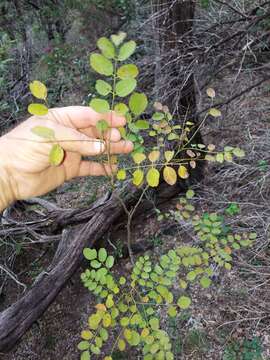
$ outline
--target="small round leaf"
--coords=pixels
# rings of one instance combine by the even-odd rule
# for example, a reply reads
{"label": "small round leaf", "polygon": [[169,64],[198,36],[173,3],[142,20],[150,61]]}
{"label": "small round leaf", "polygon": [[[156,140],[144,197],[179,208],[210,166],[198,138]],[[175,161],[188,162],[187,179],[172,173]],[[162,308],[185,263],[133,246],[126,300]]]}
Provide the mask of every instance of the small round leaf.
{"label": "small round leaf", "polygon": [[135,78],[138,76],[139,72],[139,71],[136,65],[132,64],[127,64],[122,66],[117,70],[117,74],[120,79],[131,78]]}
{"label": "small round leaf", "polygon": [[178,173],[179,177],[183,179],[187,179],[189,176],[189,174],[186,167],[182,165],[180,165],[178,169]]}
{"label": "small round leaf", "polygon": [[96,249],[85,248],[83,251],[83,253],[84,257],[88,260],[93,260],[97,258],[97,253]]}
{"label": "small round leaf", "polygon": [[143,181],[144,177],[144,172],[140,169],[138,169],[133,172],[133,184],[136,186],[140,186]]}
{"label": "small round leaf", "polygon": [[140,93],[134,92],[131,96],[129,100],[129,107],[130,109],[133,114],[138,116],[142,114],[145,110],[146,109],[148,104],[148,100],[145,94],[144,93]]}
{"label": "small round leaf", "polygon": [[95,88],[99,94],[103,96],[107,96],[112,90],[112,86],[110,84],[103,80],[97,80],[95,87]]}
{"label": "small round leaf", "polygon": [[126,171],[124,169],[120,169],[117,173],[116,175],[117,179],[121,181],[121,180],[125,180],[126,178]]}
{"label": "small round leaf", "polygon": [[112,267],[114,264],[114,260],[113,256],[109,255],[111,256],[108,256],[108,257],[105,264],[107,268],[112,268]]}
{"label": "small round leaf", "polygon": [[115,48],[113,44],[109,39],[105,37],[101,37],[97,42],[97,45],[100,50],[105,57],[109,59],[113,59],[115,56]]}
{"label": "small round leaf", "polygon": [[97,112],[100,113],[106,113],[110,111],[110,106],[107,100],[95,98],[90,101],[89,106]]}
{"label": "small round leaf", "polygon": [[150,187],[157,187],[159,184],[160,174],[158,170],[154,168],[152,168],[148,170],[146,177],[147,182]]}
{"label": "small round leaf", "polygon": [[62,147],[58,144],[54,144],[51,149],[49,155],[49,161],[52,166],[59,166],[62,162],[64,158],[64,151]]}
{"label": "small round leaf", "polygon": [[135,79],[131,78],[129,78],[121,80],[116,84],[115,88],[116,94],[120,97],[125,97],[133,92],[137,85],[137,81]]}
{"label": "small round leaf", "polygon": [[80,359],[81,360],[90,360],[90,352],[89,351],[85,351],[81,354]]}
{"label": "small round leaf", "polygon": [[98,259],[100,262],[104,262],[107,258],[107,252],[105,248],[100,248],[98,252]]}
{"label": "small round leaf", "polygon": [[172,167],[166,166],[165,166],[163,171],[163,175],[164,179],[169,185],[173,185],[175,184],[177,180],[177,176],[176,172]]}
{"label": "small round leaf", "polygon": [[153,163],[159,160],[160,156],[160,151],[156,150],[153,150],[153,151],[149,153],[148,157],[151,162]]}
{"label": "small round leaf", "polygon": [[46,127],[41,126],[37,126],[33,128],[32,127],[31,132],[40,137],[47,139],[53,140],[55,138],[55,134],[54,130],[51,129]]}
{"label": "small round leaf", "polygon": [[126,344],[124,340],[123,339],[119,339],[118,344],[118,348],[120,351],[124,351],[126,347]]}
{"label": "small round leaf", "polygon": [[206,90],[208,97],[209,97],[213,99],[215,96],[215,90],[213,88],[209,88]]}
{"label": "small round leaf", "polygon": [[43,116],[47,114],[48,114],[48,109],[45,105],[36,103],[35,103],[28,105],[28,112],[33,115],[38,116]]}
{"label": "small round leaf", "polygon": [[41,82],[36,80],[32,82],[31,82],[29,86],[31,92],[33,96],[39,99],[45,100],[47,97],[47,89],[45,85]]}
{"label": "small round leaf", "polygon": [[133,159],[136,164],[139,164],[143,162],[146,158],[145,154],[141,153],[136,153],[132,155]]}
{"label": "small round leaf", "polygon": [[121,31],[116,35],[117,34],[111,35],[111,39],[115,46],[117,46],[117,47],[122,44],[122,43],[126,37],[128,35],[124,32]]}
{"label": "small round leaf", "polygon": [[127,105],[123,103],[119,103],[115,105],[114,110],[115,111],[119,114],[124,115],[129,111],[129,109]]}
{"label": "small round leaf", "polygon": [[173,151],[165,151],[164,156],[166,161],[169,162],[172,160],[175,152]]}
{"label": "small round leaf", "polygon": [[222,115],[220,110],[219,110],[215,108],[211,108],[209,111],[209,114],[214,117],[220,117]]}
{"label": "small round leaf", "polygon": [[79,350],[85,350],[89,349],[90,345],[88,341],[82,341],[77,345],[79,346],[77,346]]}
{"label": "small round leaf", "polygon": [[182,309],[186,309],[190,306],[191,302],[191,299],[189,297],[185,296],[181,296],[178,300],[177,305],[178,303],[178,306]]}
{"label": "small round leaf", "polygon": [[90,64],[93,70],[102,75],[109,76],[113,75],[113,71],[114,71],[112,62],[102,55],[100,54],[95,54],[97,53],[90,55]]}
{"label": "small round leaf", "polygon": [[123,61],[127,60],[135,51],[136,49],[136,45],[135,41],[131,41],[133,40],[127,42],[122,45],[119,51],[118,60]]}

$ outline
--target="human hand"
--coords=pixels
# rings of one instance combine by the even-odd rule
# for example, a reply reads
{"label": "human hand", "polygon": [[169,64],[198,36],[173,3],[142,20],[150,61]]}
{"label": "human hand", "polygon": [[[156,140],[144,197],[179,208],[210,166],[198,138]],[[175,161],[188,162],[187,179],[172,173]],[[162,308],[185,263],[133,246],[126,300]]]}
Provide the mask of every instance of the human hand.
{"label": "human hand", "polygon": [[[102,164],[97,162],[83,160],[81,156],[93,156],[103,154],[109,146],[111,154],[130,153],[134,145],[129,141],[121,140],[121,135],[117,128],[125,125],[126,121],[124,117],[117,115],[113,112],[100,115],[90,108],[81,106],[68,107],[51,109],[47,115],[42,117],[31,117],[5,135],[0,138],[0,209],[5,207],[14,201],[42,195],[54,189],[72,178],[82,176],[93,176],[108,175],[115,170],[115,166]],[[65,151],[65,158],[59,167],[51,166],[49,162],[49,154],[52,146],[51,142],[36,135],[30,130],[37,126],[47,127],[54,131],[56,140]],[[101,119],[106,120],[111,127],[104,135],[105,142],[101,140],[95,125]]]}

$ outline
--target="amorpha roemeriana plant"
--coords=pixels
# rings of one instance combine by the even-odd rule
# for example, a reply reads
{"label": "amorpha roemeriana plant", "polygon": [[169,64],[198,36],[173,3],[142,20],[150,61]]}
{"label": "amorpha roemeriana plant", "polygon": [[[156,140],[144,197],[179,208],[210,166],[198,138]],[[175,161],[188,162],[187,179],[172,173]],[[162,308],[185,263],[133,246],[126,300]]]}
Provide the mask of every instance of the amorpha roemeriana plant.
{"label": "amorpha roemeriana plant", "polygon": [[[199,144],[195,142],[196,135],[210,115],[213,119],[222,115],[220,110],[214,107],[210,108],[198,125],[186,118],[182,124],[175,121],[167,106],[156,101],[153,105],[154,111],[150,119],[145,119],[144,112],[149,113],[149,102],[146,94],[136,91],[139,68],[128,60],[136,50],[135,41],[125,41],[126,34],[122,32],[109,38],[101,37],[97,43],[99,51],[90,55],[90,65],[93,71],[102,76],[95,83],[96,94],[88,105],[101,114],[114,111],[126,117],[127,125],[119,130],[123,139],[131,140],[135,146],[127,166],[119,166],[116,176],[112,174],[109,185],[113,189],[116,182],[130,178],[133,185],[142,189],[142,194],[132,209],[128,209],[119,196],[119,201],[127,215],[127,243],[133,267],[132,273],[129,280],[123,277],[116,280],[110,270],[114,262],[113,257],[108,255],[105,249],[84,249],[84,255],[90,262],[90,267],[82,275],[83,284],[98,297],[97,312],[89,317],[89,330],[85,330],[82,334],[83,341],[78,346],[83,352],[80,359],[88,360],[92,354],[100,355],[103,344],[109,339],[108,329],[120,324],[121,329],[114,346],[123,352],[127,344],[142,347],[145,360],[154,359],[173,359],[170,341],[166,332],[161,329],[159,320],[155,315],[155,306],[164,304],[168,307],[168,316],[176,316],[179,310],[187,308],[192,300],[183,293],[176,302],[170,288],[174,283],[180,268],[186,272],[185,278],[179,280],[180,288],[182,292],[187,288],[187,281],[198,279],[202,287],[206,288],[211,285],[212,262],[230,269],[231,250],[250,245],[252,238],[239,235],[225,234],[222,228],[222,219],[216,214],[200,216],[191,214],[194,210],[194,206],[187,201],[193,197],[192,189],[188,191],[185,198],[180,199],[178,215],[187,220],[191,219],[194,229],[203,245],[194,247],[184,246],[170,251],[161,257],[158,264],[153,265],[148,255],[142,256],[134,263],[131,245],[131,222],[136,209],[148,188],[156,188],[160,182],[161,175],[169,186],[189,178],[191,169],[195,169],[199,161],[232,162],[234,157],[244,157],[244,151],[237,147],[226,146],[223,151],[217,151],[214,144]],[[40,125],[31,129],[35,134],[52,142],[49,162],[56,167],[63,161],[64,153],[60,143],[55,140],[54,130]],[[47,90],[45,85],[35,79],[30,85],[31,94],[43,102],[29,105],[28,110],[32,115],[43,116],[48,113]],[[110,125],[106,120],[100,120],[96,126],[101,138]],[[106,152],[106,162],[112,165],[118,162],[117,158],[110,153],[110,146],[108,142]],[[208,97],[214,102],[215,90],[210,87],[207,91]],[[153,138],[154,145],[149,146],[145,145],[145,138]],[[106,355],[105,360],[112,359]]]}

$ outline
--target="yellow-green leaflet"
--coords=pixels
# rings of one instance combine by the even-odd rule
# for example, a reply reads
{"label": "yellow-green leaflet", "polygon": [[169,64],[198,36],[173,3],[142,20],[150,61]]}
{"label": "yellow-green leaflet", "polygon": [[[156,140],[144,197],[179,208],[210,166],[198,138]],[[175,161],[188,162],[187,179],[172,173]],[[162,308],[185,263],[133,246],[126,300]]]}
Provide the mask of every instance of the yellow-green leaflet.
{"label": "yellow-green leaflet", "polygon": [[157,187],[159,184],[160,174],[158,170],[154,168],[152,168],[148,170],[146,177],[147,182],[149,186],[153,187]]}
{"label": "yellow-green leaflet", "polygon": [[55,166],[59,166],[62,162],[64,158],[64,151],[59,144],[55,144],[51,149],[49,156],[49,160],[51,165]]}
{"label": "yellow-green leaflet", "polygon": [[38,116],[43,116],[47,114],[48,114],[48,109],[45,105],[36,103],[35,103],[28,105],[28,112],[33,115]]}
{"label": "yellow-green leaflet", "polygon": [[39,99],[45,100],[47,97],[47,89],[45,85],[42,82],[35,80],[29,84],[29,87],[31,92],[33,96]]}

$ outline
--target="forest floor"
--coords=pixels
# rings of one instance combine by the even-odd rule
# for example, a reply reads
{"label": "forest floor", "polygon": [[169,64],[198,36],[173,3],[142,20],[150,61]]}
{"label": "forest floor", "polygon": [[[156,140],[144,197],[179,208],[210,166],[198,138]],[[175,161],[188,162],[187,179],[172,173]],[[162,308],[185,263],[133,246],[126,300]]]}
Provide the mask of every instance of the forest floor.
{"label": "forest floor", "polygon": [[[230,226],[237,228],[245,226],[258,234],[256,242],[250,250],[240,251],[234,257],[232,271],[218,271],[212,286],[204,292],[199,286],[192,288],[193,305],[189,311],[175,321],[169,322],[167,330],[170,334],[176,359],[187,360],[204,360],[270,359],[270,242],[269,238],[270,206],[270,114],[269,83],[230,104],[223,112],[222,118],[208,123],[203,132],[205,143],[213,143],[220,147],[226,145],[239,146],[246,151],[246,158],[235,163],[207,166],[204,179],[194,188],[196,194],[195,201],[198,208],[205,212],[219,212],[232,203],[237,203],[241,212],[230,219]],[[1,356],[2,360],[53,360],[57,359],[76,360],[80,357],[76,347],[80,339],[80,333],[87,323],[87,319],[94,305],[94,299],[79,281],[84,264],[82,266],[68,282],[55,301],[25,335],[19,345],[8,354]],[[173,247],[192,240],[187,230],[174,223],[158,222],[154,211],[146,215],[142,213],[136,220],[133,231],[134,240],[148,239],[153,245],[152,258],[156,257]],[[75,207],[94,200],[102,193],[104,183],[95,183],[90,179],[81,179],[65,185],[49,196],[59,205]],[[244,88],[252,78],[252,71],[234,80],[227,73],[216,86],[212,84],[217,93],[217,100],[225,99],[232,84]],[[30,283],[46,265],[54,249],[39,248],[38,253],[45,251],[44,256],[32,264],[22,280]],[[121,252],[121,242],[125,242],[125,233],[118,224],[116,231],[112,231],[114,243],[118,243],[116,251]],[[117,273],[123,273],[130,270],[130,259],[120,259],[113,270]],[[114,359],[142,359],[134,352],[120,354],[115,352]],[[173,200],[160,210],[165,212],[176,207]],[[17,290],[10,293],[9,302],[19,295]],[[19,270],[24,268],[26,259],[17,264]],[[22,257],[27,256],[24,250]],[[32,255],[34,260],[37,252]],[[31,261],[28,256],[27,262]]]}

